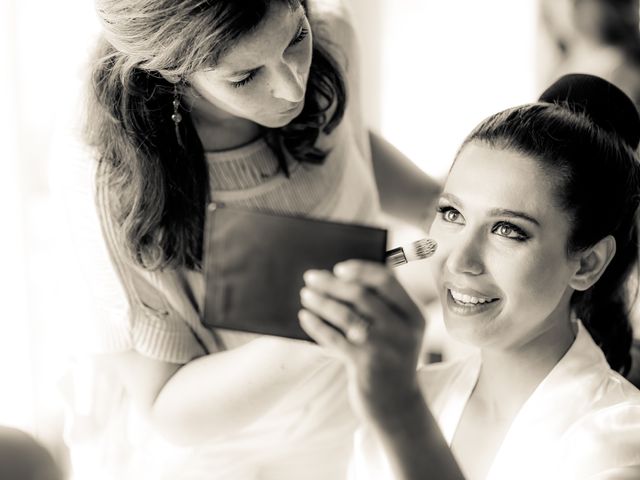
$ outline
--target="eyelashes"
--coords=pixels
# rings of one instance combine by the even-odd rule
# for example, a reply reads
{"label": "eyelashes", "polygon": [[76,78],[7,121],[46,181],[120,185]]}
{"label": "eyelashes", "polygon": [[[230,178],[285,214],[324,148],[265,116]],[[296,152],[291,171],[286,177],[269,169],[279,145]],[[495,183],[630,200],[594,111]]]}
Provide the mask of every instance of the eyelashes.
{"label": "eyelashes", "polygon": [[459,211],[452,207],[448,206],[438,206],[437,211],[445,222],[452,223],[464,223],[456,221],[462,216]]}
{"label": "eyelashes", "polygon": [[251,71],[246,77],[241,80],[233,82],[231,82],[231,85],[235,88],[239,88],[247,84],[248,83],[255,77],[256,71]]}
{"label": "eyelashes", "polygon": [[516,241],[523,242],[529,239],[529,235],[517,226],[509,222],[500,221],[491,230],[491,232],[506,238],[508,238]]}
{"label": "eyelashes", "polygon": [[[495,234],[501,237],[519,242],[523,242],[529,239],[530,235],[520,227],[508,221],[499,221],[491,227],[491,233]],[[465,223],[464,218],[458,210],[450,206],[438,206],[437,211],[444,222],[457,225],[464,225]]]}
{"label": "eyelashes", "polygon": [[308,28],[303,27],[298,34],[293,40],[290,44],[290,46],[296,45],[306,38],[308,36],[309,32]]}

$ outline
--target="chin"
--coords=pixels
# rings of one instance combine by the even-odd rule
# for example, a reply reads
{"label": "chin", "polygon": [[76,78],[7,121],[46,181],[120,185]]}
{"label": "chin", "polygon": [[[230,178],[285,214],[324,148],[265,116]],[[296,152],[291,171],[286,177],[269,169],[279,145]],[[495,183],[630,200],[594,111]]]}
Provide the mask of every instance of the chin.
{"label": "chin", "polygon": [[494,325],[466,320],[462,320],[458,318],[448,318],[445,315],[444,321],[447,331],[454,340],[470,346],[479,348],[488,347],[496,343],[496,334]]}
{"label": "chin", "polygon": [[274,114],[267,118],[262,119],[262,121],[255,121],[266,128],[279,128],[283,127],[287,125],[295,119],[302,111],[304,107],[304,100],[294,109],[289,112],[283,113],[277,114],[279,113]]}
{"label": "chin", "polygon": [[261,125],[266,128],[274,129],[283,127],[289,124],[295,117],[290,118],[286,117],[282,117],[284,118],[276,119],[271,119],[266,121],[258,122]]}

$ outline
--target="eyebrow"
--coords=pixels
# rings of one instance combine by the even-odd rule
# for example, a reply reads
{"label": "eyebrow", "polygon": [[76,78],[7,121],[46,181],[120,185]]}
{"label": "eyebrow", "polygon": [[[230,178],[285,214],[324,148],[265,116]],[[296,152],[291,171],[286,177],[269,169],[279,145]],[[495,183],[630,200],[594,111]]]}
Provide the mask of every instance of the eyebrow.
{"label": "eyebrow", "polygon": [[497,209],[493,209],[489,212],[490,216],[503,217],[519,218],[527,221],[540,227],[540,223],[534,218],[529,215],[522,212],[505,209],[495,208]]}
{"label": "eyebrow", "polygon": [[[229,73],[226,77],[238,77],[246,75],[257,70],[263,66],[259,66],[253,68],[236,71]],[[287,46],[287,48],[292,44],[293,40],[297,37],[301,30],[303,26],[306,17],[303,10],[303,13],[300,18],[298,25],[293,36]]]}
{"label": "eyebrow", "polygon": [[[494,208],[489,211],[489,216],[496,217],[500,217],[519,218],[527,221],[537,226],[540,226],[540,222],[533,217],[523,212],[508,209],[498,208]],[[455,205],[463,205],[459,198],[452,194],[448,193],[441,194],[441,198],[448,200]]]}

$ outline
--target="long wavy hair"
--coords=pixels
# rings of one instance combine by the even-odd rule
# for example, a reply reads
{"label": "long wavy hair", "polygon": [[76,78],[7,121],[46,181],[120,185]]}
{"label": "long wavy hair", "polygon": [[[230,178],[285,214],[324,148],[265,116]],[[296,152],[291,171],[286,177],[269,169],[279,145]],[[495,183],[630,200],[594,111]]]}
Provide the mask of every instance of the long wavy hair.
{"label": "long wavy hair", "polygon": [[484,120],[466,139],[463,146],[470,142],[483,142],[493,147],[512,150],[536,159],[555,181],[555,191],[558,203],[569,214],[571,221],[570,237],[566,246],[568,254],[589,248],[608,235],[612,235],[616,242],[616,253],[600,279],[586,291],[574,291],[571,300],[571,307],[603,351],[611,367],[623,374],[628,373],[631,365],[630,351],[633,337],[629,320],[630,306],[637,295],[628,282],[638,263],[638,230],[636,218],[640,201],[640,165],[637,152],[615,132],[606,130],[594,122],[581,106],[564,102],[549,103],[541,102],[505,110]]}
{"label": "long wavy hair", "polygon": [[[116,227],[117,240],[133,263],[150,270],[182,267],[201,269],[205,209],[210,197],[208,175],[203,148],[188,111],[180,110],[183,119],[177,129],[171,118],[173,111],[174,83],[199,70],[215,67],[216,61],[244,35],[257,27],[270,9],[271,0],[96,0],[98,14],[103,24],[103,33],[98,43],[91,73],[85,136],[88,143],[96,149],[98,158],[97,185],[107,203],[107,211]],[[303,112],[285,127],[266,130],[266,139],[278,157],[281,169],[288,175],[285,152],[298,162],[322,163],[327,153],[314,146],[320,133],[329,133],[341,122],[346,105],[346,90],[343,77],[337,63],[322,43],[328,41],[320,35],[314,35],[312,59]],[[308,10],[305,0],[272,0],[305,8],[315,33],[322,26]]]}

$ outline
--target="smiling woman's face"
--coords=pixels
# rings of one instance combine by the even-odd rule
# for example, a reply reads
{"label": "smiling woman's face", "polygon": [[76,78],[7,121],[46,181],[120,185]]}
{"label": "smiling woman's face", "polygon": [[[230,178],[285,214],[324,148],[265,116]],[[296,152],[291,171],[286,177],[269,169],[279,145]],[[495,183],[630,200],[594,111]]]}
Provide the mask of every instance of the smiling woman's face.
{"label": "smiling woman's face", "polygon": [[266,127],[275,128],[286,125],[302,111],[312,55],[312,42],[310,25],[302,7],[292,8],[285,2],[272,2],[266,16],[255,30],[240,38],[219,61],[214,69],[195,73],[189,77],[189,82],[197,95],[206,100],[215,117],[227,115],[245,119]]}
{"label": "smiling woman's face", "polygon": [[547,330],[569,320],[570,279],[579,267],[579,261],[568,257],[566,248],[570,227],[568,216],[557,204],[553,193],[554,183],[536,160],[522,154],[472,142],[462,149],[448,177],[439,202],[439,211],[429,233],[440,245],[436,254],[436,281],[442,301],[445,323],[450,333],[460,340],[482,347],[515,348],[528,344]]}

